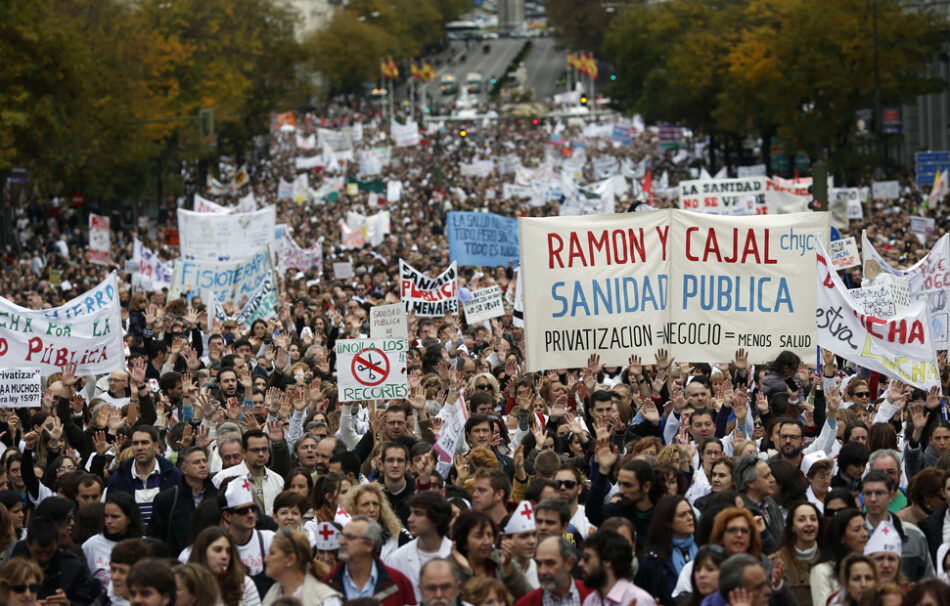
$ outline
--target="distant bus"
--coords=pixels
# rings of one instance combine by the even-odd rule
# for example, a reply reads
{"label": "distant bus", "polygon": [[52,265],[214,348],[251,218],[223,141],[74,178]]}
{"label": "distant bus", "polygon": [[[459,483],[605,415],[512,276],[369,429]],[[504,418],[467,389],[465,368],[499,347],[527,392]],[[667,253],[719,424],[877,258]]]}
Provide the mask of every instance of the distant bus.
{"label": "distant bus", "polygon": [[454,75],[450,74],[446,74],[442,76],[440,83],[440,90],[443,95],[448,95],[457,93],[459,89],[459,85]]}
{"label": "distant bus", "polygon": [[466,79],[466,88],[469,93],[474,94],[480,93],[482,89],[483,79],[482,75],[477,72],[472,72],[467,74]]}
{"label": "distant bus", "polygon": [[473,21],[460,21],[449,22],[445,27],[446,35],[450,40],[480,39],[480,27]]}

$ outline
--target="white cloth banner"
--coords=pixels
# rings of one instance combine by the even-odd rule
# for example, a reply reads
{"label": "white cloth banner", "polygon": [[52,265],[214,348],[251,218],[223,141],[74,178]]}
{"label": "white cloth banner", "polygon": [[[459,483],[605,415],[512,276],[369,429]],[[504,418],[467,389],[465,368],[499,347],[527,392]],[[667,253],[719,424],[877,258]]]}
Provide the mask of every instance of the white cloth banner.
{"label": "white cloth banner", "polygon": [[228,316],[212,291],[211,298],[211,307],[213,311],[213,326],[218,330],[226,320],[234,320],[236,324],[248,330],[257,319],[266,320],[277,317],[277,291],[272,276],[269,272],[248,299],[246,303],[238,314],[234,316]]}
{"label": "white cloth banner", "polygon": [[139,239],[134,239],[132,261],[137,264],[137,272],[149,280],[146,283],[152,286],[146,290],[154,291],[170,287],[173,273],[173,264],[162,262],[155,253],[146,247]]}
{"label": "white cloth banner", "polygon": [[88,258],[91,263],[102,265],[109,265],[111,257],[111,242],[110,221],[109,217],[90,213],[89,218],[89,245]]}
{"label": "white cloth banner", "polygon": [[405,124],[401,124],[393,120],[390,126],[390,135],[397,147],[402,147],[418,145],[421,140],[417,123],[411,120]]}
{"label": "white cloth banner", "polygon": [[814,255],[818,238],[827,237],[827,213],[808,213],[770,217],[720,217],[676,210],[659,210],[631,214],[582,217],[519,218],[527,359],[528,371],[583,367],[591,354],[598,354],[606,365],[625,365],[632,353],[651,360],[657,348],[663,348],[679,359],[730,360],[737,349],[744,348],[756,364],[772,360],[776,350],[788,349],[804,357],[813,355],[815,343],[815,310]]}
{"label": "white cloth banner", "polygon": [[924,390],[941,386],[935,344],[931,333],[927,307],[925,301],[917,301],[898,314],[885,318],[865,314],[865,310],[856,303],[829,264],[824,248],[819,245],[817,285],[817,323],[818,345],[864,368],[874,370]]}
{"label": "white cloth banner", "polygon": [[297,132],[295,139],[297,148],[299,149],[312,150],[316,148],[317,139],[315,133],[305,137],[298,133]]}
{"label": "white cloth banner", "polygon": [[341,221],[341,235],[342,241],[341,248],[347,249],[358,248],[367,243],[375,247],[383,242],[385,235],[390,234],[390,215],[388,211],[382,211],[368,217],[352,211],[347,213],[347,219],[345,223]]}
{"label": "white cloth banner", "polygon": [[118,278],[115,271],[93,289],[57,308],[36,311],[21,307],[0,296],[0,368],[35,368],[47,375],[60,371],[65,364],[77,363],[76,374],[99,374],[123,368],[125,364],[123,334],[118,289]]}
{"label": "white cloth banner", "polygon": [[294,192],[294,182],[289,182],[285,181],[282,177],[280,177],[278,187],[278,200],[283,199],[292,199]]}
{"label": "white cloth banner", "polygon": [[257,209],[257,203],[253,191],[238,199],[238,203],[234,210],[237,213],[254,213]]}
{"label": "white cloth banner", "polygon": [[398,202],[401,197],[403,188],[401,181],[395,180],[387,181],[387,186],[386,201],[389,203]]}
{"label": "white cloth banner", "polygon": [[275,207],[268,207],[252,213],[232,214],[218,214],[198,213],[178,208],[178,220],[181,255],[183,259],[207,262],[214,262],[245,259],[257,249],[274,244],[276,219]]}
{"label": "white cloth banner", "polygon": [[[711,214],[746,215],[761,214],[777,214],[785,207],[792,205],[795,213],[812,199],[808,190],[812,179],[789,180],[759,176],[751,176],[733,179],[694,180],[681,181],[678,188],[680,208]],[[663,189],[656,186],[655,190]]]}
{"label": "white cloth banner", "polygon": [[454,404],[446,402],[439,414],[444,420],[436,442],[432,448],[438,454],[437,470],[444,479],[448,478],[453,465],[454,455],[462,438],[467,417],[465,413],[466,407],[460,395]]}
{"label": "white cloth banner", "polygon": [[755,164],[757,165],[745,166],[737,166],[737,177],[742,178],[756,176],[766,176],[767,172],[766,171],[767,168],[765,164]]}
{"label": "white cloth banner", "polygon": [[190,301],[195,296],[199,296],[204,300],[209,300],[213,292],[219,303],[239,300],[244,296],[250,296],[271,271],[271,262],[266,249],[257,249],[250,257],[240,261],[218,263],[196,261],[181,259],[175,261],[173,275],[168,297],[170,301],[185,293]]}
{"label": "white cloth banner", "polygon": [[194,196],[194,211],[201,213],[210,213],[227,214],[231,212],[230,208],[224,206],[202,197],[197,192]]}
{"label": "white cloth banner", "polygon": [[310,157],[299,157],[295,158],[295,169],[298,171],[304,171],[324,166],[324,155],[317,155]]}
{"label": "white cloth banner", "polygon": [[940,238],[926,256],[910,268],[905,270],[895,269],[879,255],[865,233],[862,231],[862,251],[863,275],[865,280],[875,280],[880,273],[889,274],[907,279],[911,297],[914,301],[921,300],[926,301],[930,316],[932,336],[937,349],[944,350],[948,348],[948,316],[950,312],[947,301],[950,288],[950,236],[945,235]]}
{"label": "white cloth banner", "polygon": [[400,259],[401,300],[405,305],[408,312],[414,312],[419,317],[441,317],[447,313],[458,314],[459,310],[457,274],[457,265],[454,261],[450,267],[435,278],[431,278]]}
{"label": "white cloth banner", "polygon": [[289,269],[296,269],[304,272],[308,271],[315,266],[322,267],[323,259],[323,240],[322,236],[313,246],[306,249],[300,247],[288,233],[280,242],[277,248],[277,271],[279,276],[283,277]]}
{"label": "white cloth banner", "polygon": [[487,177],[491,174],[495,167],[493,160],[487,159],[489,160],[477,160],[470,163],[460,163],[459,166],[461,176],[482,177]]}

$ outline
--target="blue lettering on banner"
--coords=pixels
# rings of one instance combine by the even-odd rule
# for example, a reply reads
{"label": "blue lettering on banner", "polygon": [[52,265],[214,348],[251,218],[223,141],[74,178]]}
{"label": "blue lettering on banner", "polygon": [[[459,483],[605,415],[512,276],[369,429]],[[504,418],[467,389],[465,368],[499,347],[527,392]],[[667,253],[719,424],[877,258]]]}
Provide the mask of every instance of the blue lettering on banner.
{"label": "blue lettering on banner", "polygon": [[563,282],[554,283],[551,290],[552,298],[562,307],[552,316],[558,319],[567,315],[574,318],[578,315],[591,316],[665,310],[667,305],[667,289],[668,275],[638,277],[617,277],[583,283],[577,280],[570,288]]}
{"label": "blue lettering on banner", "polygon": [[198,295],[208,301],[212,292],[219,303],[235,300],[255,292],[270,270],[270,265],[266,250],[261,250],[245,261],[238,263],[224,263],[220,264],[186,260],[181,262],[180,275],[173,288],[186,294],[189,300]]}
{"label": "blue lettering on banner", "polygon": [[816,249],[817,236],[814,234],[796,234],[794,229],[790,229],[788,233],[783,234],[780,238],[780,248],[784,250],[791,250],[798,251],[799,255],[803,256],[810,251],[814,252]]}
{"label": "blue lettering on banner", "polygon": [[778,313],[780,312],[795,313],[787,281],[784,277],[774,280],[770,277],[715,275],[698,275],[685,274],[683,278],[683,288],[682,311],[698,311],[696,304],[704,311],[721,311]]}
{"label": "blue lettering on banner", "polygon": [[509,262],[517,264],[519,259],[519,241],[517,220],[490,213],[452,211],[447,214],[446,228],[449,244],[449,259],[463,266],[507,266]]}

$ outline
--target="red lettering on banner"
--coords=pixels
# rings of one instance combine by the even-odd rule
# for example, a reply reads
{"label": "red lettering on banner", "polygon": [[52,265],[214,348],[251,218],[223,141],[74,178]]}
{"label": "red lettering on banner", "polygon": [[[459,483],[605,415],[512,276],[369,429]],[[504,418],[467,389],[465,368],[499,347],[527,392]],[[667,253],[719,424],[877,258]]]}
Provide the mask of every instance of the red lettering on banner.
{"label": "red lettering on banner", "polygon": [[689,227],[686,231],[686,251],[685,253],[687,258],[692,261],[699,261],[699,258],[691,254],[690,248],[691,238],[690,240],[691,233],[699,230],[699,227]]}
{"label": "red lettering on banner", "polygon": [[669,226],[667,225],[662,227],[658,226],[656,228],[660,239],[662,252],[662,260],[666,261],[667,257],[667,242],[669,230]]}
{"label": "red lettering on banner", "polygon": [[[550,233],[548,235],[549,265],[549,269],[555,269],[555,258],[559,268],[564,268],[564,264],[560,257],[560,253],[563,248],[563,241],[558,234]],[[556,240],[557,247],[553,248]]]}
{"label": "red lettering on banner", "polygon": [[570,235],[569,244],[569,258],[568,263],[569,267],[574,267],[574,258],[576,257],[580,259],[582,265],[586,267],[587,265],[586,259],[584,258],[583,253],[579,239],[576,233],[573,231]]}

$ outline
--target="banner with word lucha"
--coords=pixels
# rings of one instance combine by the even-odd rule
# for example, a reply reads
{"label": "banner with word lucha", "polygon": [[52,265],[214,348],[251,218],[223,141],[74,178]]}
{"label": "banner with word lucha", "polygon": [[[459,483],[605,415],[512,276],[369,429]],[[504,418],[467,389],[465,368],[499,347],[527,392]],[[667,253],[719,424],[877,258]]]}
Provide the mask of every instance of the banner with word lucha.
{"label": "banner with word lucha", "polygon": [[276,212],[273,206],[255,212],[235,214],[200,213],[178,208],[178,220],[181,255],[183,259],[205,262],[231,261],[245,259],[253,254],[256,249],[274,244]]}
{"label": "banner with word lucha", "polygon": [[408,344],[405,339],[338,339],[334,345],[337,358],[338,394],[340,401],[377,400],[404,399],[409,397],[406,355]]}
{"label": "banner with word lucha", "polygon": [[583,367],[591,354],[598,354],[605,365],[625,365],[631,353],[650,360],[661,347],[678,359],[730,360],[736,349],[744,348],[755,363],[771,361],[779,350],[791,350],[803,357],[813,353],[815,344],[815,304],[814,257],[817,241],[828,233],[827,213],[804,213],[775,216],[725,217],[675,210],[659,210],[633,214],[519,219],[528,371]]}
{"label": "banner with word lucha", "polygon": [[32,310],[21,307],[0,296],[0,368],[38,368],[45,375],[57,372],[67,363],[77,363],[76,374],[98,374],[122,368],[125,363],[117,275],[113,271],[105,280],[91,290],[59,307],[45,310]]}
{"label": "banner with word lucha", "polygon": [[862,250],[863,276],[865,280],[873,280],[881,273],[907,278],[912,299],[925,301],[928,307],[932,333],[935,345],[938,350],[946,350],[950,344],[950,332],[947,327],[950,320],[950,308],[948,308],[948,297],[950,289],[950,236],[944,235],[934,245],[930,252],[916,264],[905,270],[895,268],[879,255],[865,233],[862,232]]}
{"label": "banner with word lucha", "polygon": [[918,300],[890,317],[879,317],[867,314],[844,286],[831,264],[828,254],[820,243],[817,261],[817,333],[818,345],[862,367],[882,373],[924,390],[941,385],[935,345],[933,340],[926,302]]}
{"label": "banner with word lucha", "polygon": [[463,266],[506,266],[511,262],[517,262],[519,256],[518,233],[518,224],[516,219],[505,217],[492,213],[450,211],[447,215],[447,234],[449,245],[449,259]]}
{"label": "banner with word lucha", "polygon": [[419,317],[441,317],[447,313],[458,314],[459,310],[459,304],[457,296],[457,265],[454,261],[450,267],[435,278],[431,278],[400,259],[401,300],[406,306],[407,312],[413,312]]}

